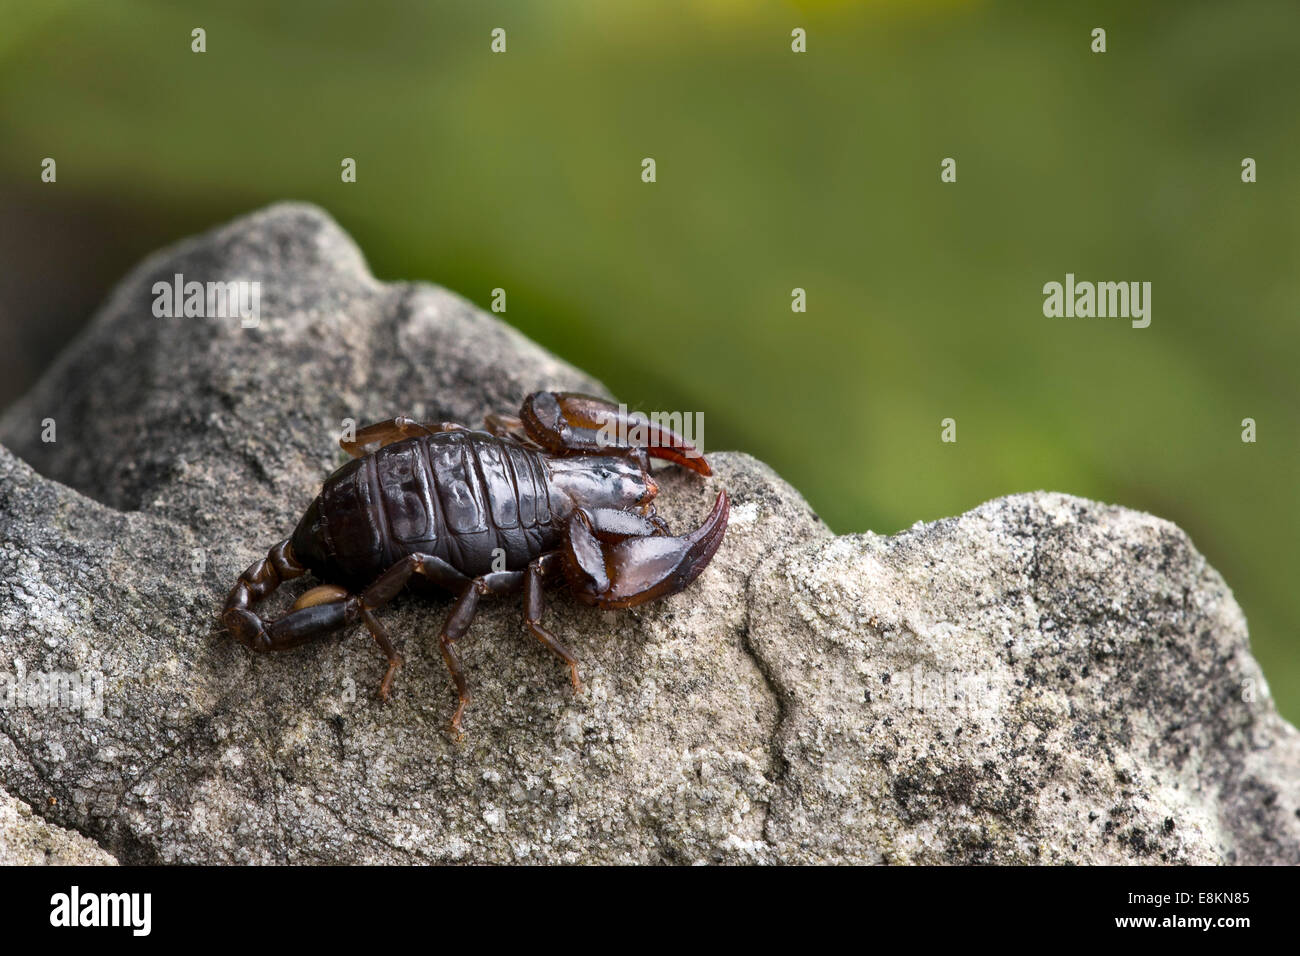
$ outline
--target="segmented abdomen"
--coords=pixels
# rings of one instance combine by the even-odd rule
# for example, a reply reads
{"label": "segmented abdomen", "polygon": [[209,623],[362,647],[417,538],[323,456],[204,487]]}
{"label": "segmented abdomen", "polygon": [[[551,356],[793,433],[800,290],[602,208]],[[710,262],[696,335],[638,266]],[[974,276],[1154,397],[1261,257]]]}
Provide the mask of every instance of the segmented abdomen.
{"label": "segmented abdomen", "polygon": [[494,554],[502,555],[505,570],[517,570],[558,543],[558,519],[551,509],[545,463],[537,453],[514,442],[476,431],[451,431],[394,443],[342,467],[326,480],[316,505],[322,548],[332,568],[322,569],[360,583],[372,579],[407,554],[418,552],[436,555],[471,577],[502,568],[500,560],[494,567]]}

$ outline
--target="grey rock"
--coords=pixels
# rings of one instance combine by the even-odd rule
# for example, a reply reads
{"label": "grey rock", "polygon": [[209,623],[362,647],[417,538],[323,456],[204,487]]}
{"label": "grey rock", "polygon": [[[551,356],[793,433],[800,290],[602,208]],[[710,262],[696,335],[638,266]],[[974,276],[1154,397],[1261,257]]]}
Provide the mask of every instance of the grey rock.
{"label": "grey rock", "polygon": [[116,865],[117,861],[95,843],[80,834],[49,823],[37,814],[25,803],[0,790],[0,866],[23,865]]}
{"label": "grey rock", "polygon": [[[132,273],[38,385],[0,419],[0,599],[0,668],[10,692],[0,708],[0,782],[54,825],[85,834],[123,862],[1300,862],[1300,735],[1277,715],[1249,648],[1245,622],[1226,585],[1175,526],[1151,516],[1058,494],[1016,495],[892,537],[830,534],[799,495],[764,465],[740,453],[711,454],[713,480],[663,469],[661,511],[676,529],[697,525],[721,486],[733,495],[732,526],[714,562],[687,592],[625,613],[602,613],[555,594],[545,620],[580,655],[587,693],[574,697],[555,659],[521,633],[517,600],[490,603],[462,646],[475,696],[461,741],[446,733],[455,698],[435,645],[447,600],[403,596],[383,616],[407,656],[390,704],[374,699],[385,664],[363,629],[274,656],[256,657],[221,633],[214,616],[237,573],[288,532],[340,455],[334,442],[343,419],[376,420],[399,413],[474,423],[541,387],[604,389],[453,294],[429,285],[374,281],[353,243],[318,209],[281,204],[153,256]],[[152,284],[180,273],[198,281],[244,279],[262,282],[262,324],[245,330],[237,320],[154,318]],[[45,418],[55,419],[57,442],[40,441]]]}

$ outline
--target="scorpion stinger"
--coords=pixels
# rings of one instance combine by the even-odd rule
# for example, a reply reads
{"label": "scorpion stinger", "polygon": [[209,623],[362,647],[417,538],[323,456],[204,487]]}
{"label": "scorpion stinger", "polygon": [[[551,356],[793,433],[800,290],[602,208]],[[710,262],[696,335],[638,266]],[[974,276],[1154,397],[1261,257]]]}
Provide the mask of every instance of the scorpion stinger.
{"label": "scorpion stinger", "polygon": [[[578,393],[539,391],[528,396],[522,405],[520,419],[529,437],[551,453],[587,453],[608,454],[619,448],[643,448],[649,456],[673,462],[705,476],[712,475],[711,469],[701,453],[687,440],[672,430],[642,416],[632,417],[621,407],[599,398]],[[629,441],[628,438],[643,438],[643,441]]]}
{"label": "scorpion stinger", "polygon": [[568,538],[564,549],[565,569],[573,594],[582,602],[609,609],[630,607],[683,590],[698,576],[709,563],[722,541],[728,523],[729,499],[725,491],[719,493],[712,511],[701,526],[690,534],[678,537],[664,535],[661,528],[649,523],[642,533],[628,534],[626,513],[583,509],[574,512],[568,524]]}

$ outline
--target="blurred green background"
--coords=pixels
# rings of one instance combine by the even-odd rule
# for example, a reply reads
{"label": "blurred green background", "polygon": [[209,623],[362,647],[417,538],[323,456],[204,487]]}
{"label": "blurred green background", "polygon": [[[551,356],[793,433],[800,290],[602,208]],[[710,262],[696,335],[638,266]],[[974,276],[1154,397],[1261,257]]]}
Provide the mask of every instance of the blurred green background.
{"label": "blurred green background", "polygon": [[[508,290],[508,322],[596,376],[636,408],[704,410],[706,448],[741,448],[775,465],[838,531],[892,531],[1009,493],[1046,487],[1150,511],[1179,523],[1235,589],[1282,712],[1300,719],[1300,591],[1297,587],[1297,316],[1300,294],[1300,5],[1293,0],[1145,3],[802,3],[660,0],[438,3],[4,3],[0,39],[0,405],[20,393],[129,266],[153,248],[279,198],[321,203],[356,237],[379,277],[437,281],[486,306],[495,286]],[[1121,320],[1043,318],[1041,286],[1070,271],[1082,279],[1152,281],[1153,324],[1142,331]],[[43,157],[57,158],[58,184],[39,183]],[[790,53],[790,30],[807,29],[809,53]],[[1108,53],[1090,53],[1090,30],[1107,28]],[[491,28],[507,29],[508,53],[489,52]],[[358,183],[340,182],[341,158],[357,158]],[[957,159],[958,183],[940,183],[941,158]],[[190,29],[207,29],[207,53],[190,52]],[[957,420],[957,444],[939,442],[942,418]],[[790,312],[792,288],[807,289],[808,313]],[[1258,161],[1258,184],[1239,181],[1245,156]],[[641,159],[656,158],[658,182],[641,183]],[[1258,421],[1258,443],[1240,441],[1242,418]]]}

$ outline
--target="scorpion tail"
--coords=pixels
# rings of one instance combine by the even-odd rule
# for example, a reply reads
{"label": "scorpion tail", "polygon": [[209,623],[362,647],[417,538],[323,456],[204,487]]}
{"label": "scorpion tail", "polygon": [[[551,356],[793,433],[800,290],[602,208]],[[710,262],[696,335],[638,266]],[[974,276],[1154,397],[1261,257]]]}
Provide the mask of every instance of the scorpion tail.
{"label": "scorpion tail", "polygon": [[582,510],[575,512],[568,526],[568,538],[564,551],[566,572],[575,595],[583,602],[609,609],[630,607],[683,590],[704,570],[716,552],[724,536],[729,516],[729,498],[724,490],[719,495],[711,512],[699,529],[685,536],[649,535],[621,535],[599,525],[599,519]]}
{"label": "scorpion tail", "polygon": [[255,650],[263,651],[272,649],[262,619],[250,609],[270,594],[283,582],[303,575],[307,569],[299,563],[293,552],[290,541],[286,539],[271,548],[266,557],[254,563],[242,573],[227,597],[221,621],[237,640]]}

